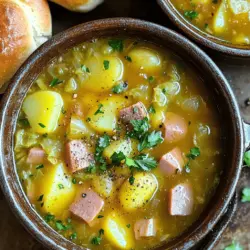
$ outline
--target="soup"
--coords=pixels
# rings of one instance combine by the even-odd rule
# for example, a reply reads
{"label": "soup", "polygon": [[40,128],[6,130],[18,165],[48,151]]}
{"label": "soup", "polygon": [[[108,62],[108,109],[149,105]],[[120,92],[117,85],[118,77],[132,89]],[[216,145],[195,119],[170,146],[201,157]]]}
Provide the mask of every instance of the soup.
{"label": "soup", "polygon": [[81,44],[69,50],[64,54],[52,61],[41,73],[30,89],[22,105],[15,133],[15,156],[18,173],[24,189],[31,204],[46,222],[63,236],[77,244],[93,249],[148,249],[164,243],[179,235],[197,220],[213,195],[219,180],[222,168],[221,135],[219,117],[210,94],[206,91],[202,79],[198,77],[194,70],[171,52],[144,41],[129,39],[112,39],[105,38]]}
{"label": "soup", "polygon": [[235,44],[250,45],[250,4],[249,0],[204,0],[200,1],[196,0],[170,0],[174,5],[186,19],[203,31],[217,37]]}

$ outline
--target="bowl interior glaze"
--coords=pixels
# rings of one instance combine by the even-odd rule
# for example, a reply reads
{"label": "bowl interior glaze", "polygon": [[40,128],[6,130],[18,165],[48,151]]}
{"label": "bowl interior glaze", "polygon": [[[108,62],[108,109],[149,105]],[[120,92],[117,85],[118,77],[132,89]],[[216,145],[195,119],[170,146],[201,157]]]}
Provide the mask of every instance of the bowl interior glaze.
{"label": "bowl interior glaze", "polygon": [[158,25],[144,21],[126,18],[118,18],[100,20],[79,25],[57,35],[37,50],[33,54],[23,65],[14,77],[2,101],[2,107],[0,113],[0,120],[1,124],[0,133],[0,182],[4,193],[14,214],[18,217],[27,230],[41,242],[50,249],[84,249],[65,239],[47,225],[32,207],[26,197],[24,193],[16,171],[13,151],[15,127],[20,108],[28,90],[43,68],[55,57],[63,53],[68,49],[80,43],[101,37],[110,37],[114,36],[133,37],[146,40],[168,49],[181,57],[197,71],[205,81],[208,89],[217,106],[223,121],[222,125],[224,133],[224,145],[226,154],[224,170],[221,181],[215,194],[212,200],[196,222],[186,231],[182,235],[167,243],[163,246],[160,246],[156,249],[190,249],[212,229],[224,213],[234,193],[241,169],[243,149],[243,140],[242,123],[237,103],[231,90],[226,80],[221,72],[209,57],[196,46],[182,36],[170,30]]}
{"label": "bowl interior glaze", "polygon": [[194,25],[185,18],[175,7],[171,2],[171,0],[156,0],[162,9],[176,26],[179,28],[187,35],[204,46],[209,48],[213,50],[221,52],[231,56],[240,57],[250,57],[250,45],[240,45],[232,44],[231,42],[227,41],[221,39],[211,35],[201,30]]}

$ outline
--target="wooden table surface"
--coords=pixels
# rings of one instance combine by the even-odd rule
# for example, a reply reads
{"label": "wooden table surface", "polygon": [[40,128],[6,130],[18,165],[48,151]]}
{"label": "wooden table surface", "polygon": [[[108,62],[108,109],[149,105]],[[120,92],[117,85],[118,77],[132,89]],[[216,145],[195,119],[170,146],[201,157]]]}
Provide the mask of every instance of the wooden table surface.
{"label": "wooden table surface", "polygon": [[[154,0],[106,0],[104,4],[88,14],[74,13],[65,10],[59,7],[54,4],[50,4],[53,18],[53,30],[54,34],[80,23],[96,19],[112,17],[127,16],[151,21],[176,30],[176,29],[162,12]],[[250,97],[250,61],[243,60],[238,61],[207,51],[224,73],[232,87],[239,103],[243,119],[250,123],[250,106],[246,107],[245,103],[246,99]],[[0,212],[1,216],[0,223],[0,250],[40,250],[45,249],[31,237],[19,223],[10,210],[0,190]],[[250,203],[243,204],[239,200],[237,211],[232,221],[229,225],[215,250],[221,250],[234,240],[238,242],[243,246],[245,250],[250,250]],[[242,170],[241,178],[238,187],[238,193],[240,194],[243,187],[250,186],[250,168]]]}

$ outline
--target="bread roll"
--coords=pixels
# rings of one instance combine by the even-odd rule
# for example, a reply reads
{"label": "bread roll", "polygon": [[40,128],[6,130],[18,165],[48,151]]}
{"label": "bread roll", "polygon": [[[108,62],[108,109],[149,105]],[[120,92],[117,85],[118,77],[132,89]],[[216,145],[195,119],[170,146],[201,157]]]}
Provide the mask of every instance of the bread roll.
{"label": "bread roll", "polygon": [[3,92],[3,85],[6,85],[16,71],[30,54],[50,37],[52,32],[51,16],[48,4],[46,0],[0,0],[0,91]]}
{"label": "bread roll", "polygon": [[60,5],[72,11],[81,12],[86,12],[90,11],[96,7],[104,1],[105,0],[51,0],[51,1]]}

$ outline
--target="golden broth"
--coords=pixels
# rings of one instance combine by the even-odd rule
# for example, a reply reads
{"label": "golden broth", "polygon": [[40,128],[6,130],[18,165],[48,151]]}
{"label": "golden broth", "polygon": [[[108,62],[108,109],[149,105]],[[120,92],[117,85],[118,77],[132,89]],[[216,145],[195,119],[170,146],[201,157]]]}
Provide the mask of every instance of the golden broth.
{"label": "golden broth", "polygon": [[[90,42],[86,42],[72,49],[54,60],[44,69],[29,91],[19,117],[19,121],[16,130],[16,137],[15,154],[17,166],[17,170],[28,198],[42,217],[63,236],[82,246],[86,246],[92,249],[117,249],[116,245],[105,235],[109,234],[106,229],[101,237],[100,246],[93,244],[92,239],[98,236],[99,230],[105,227],[105,219],[112,213],[116,213],[118,217],[122,218],[131,245],[136,249],[148,249],[179,235],[191,225],[205,208],[216,188],[222,168],[221,135],[219,118],[211,96],[204,87],[203,82],[188,65],[170,52],[147,42],[130,39],[121,40],[124,48],[113,46],[109,39],[101,39]],[[183,117],[188,123],[188,131],[185,139],[175,143],[162,142],[155,147],[143,151],[158,162],[163,155],[178,145],[187,164],[188,160],[187,156],[191,148],[198,147],[201,155],[190,161],[190,172],[186,171],[169,176],[164,176],[159,167],[153,168],[150,172],[156,176],[158,183],[158,189],[154,195],[144,206],[133,211],[125,211],[121,205],[119,198],[121,184],[131,176],[128,166],[108,166],[106,171],[80,171],[73,174],[64,167],[63,174],[66,178],[64,186],[60,183],[53,188],[49,187],[55,182],[54,173],[60,163],[65,163],[65,157],[64,144],[71,139],[82,139],[90,145],[94,153],[97,139],[105,133],[91,124],[97,116],[104,117],[106,113],[93,115],[90,120],[91,110],[101,110],[105,106],[105,102],[110,103],[111,98],[115,98],[118,111],[123,108],[141,101],[149,111],[151,130],[156,129],[164,134],[163,125],[165,112],[173,112]],[[59,93],[62,99],[63,103],[57,127],[51,132],[42,133],[43,129],[48,129],[39,120],[42,114],[33,114],[32,118],[36,117],[36,124],[31,127],[27,121],[26,113],[32,104],[26,102],[27,98],[32,94],[48,90]],[[105,204],[102,210],[90,226],[80,219],[73,216],[69,210],[69,206],[73,201],[71,197],[81,193],[84,187],[94,189],[104,200]],[[194,197],[193,213],[188,216],[171,216],[168,212],[168,191],[174,186],[185,182],[190,183],[193,189]],[[104,75],[109,70],[113,70],[112,63],[114,58],[119,59],[118,63],[122,63],[124,71],[117,69],[114,75],[127,84],[127,89],[118,94],[113,93],[112,88],[118,83],[107,81],[108,76],[100,75],[89,80],[99,62],[90,63],[93,58],[104,64]],[[156,222],[157,236],[135,240],[133,227],[136,221],[145,218],[154,218]],[[43,164],[27,164],[28,150],[33,147],[42,147],[46,153],[46,159]],[[168,92],[162,91],[167,101],[162,103],[156,102],[154,94],[156,88],[167,82],[175,82],[175,89]],[[125,137],[125,127],[118,121],[113,130],[108,132],[112,141]],[[72,132],[71,122],[75,119],[82,120],[87,128],[81,134]],[[156,55],[152,64],[159,65],[155,67],[150,67],[150,57],[146,59],[138,51],[143,48]],[[109,180],[106,188],[100,187],[100,176]],[[112,191],[106,198],[104,193],[111,181],[113,187]],[[138,150],[134,147],[133,156],[138,154]],[[105,83],[101,89],[99,79]],[[164,115],[161,119],[157,118],[159,113]],[[45,100],[43,106],[50,102]],[[54,199],[54,203],[50,203],[50,199]],[[152,110],[152,104],[156,113]],[[134,140],[137,147],[138,142]]]}
{"label": "golden broth", "polygon": [[235,44],[250,45],[250,2],[247,0],[238,1],[240,0],[204,0],[200,1],[194,0],[171,0],[171,1],[180,13],[189,21],[203,31],[217,37]]}

